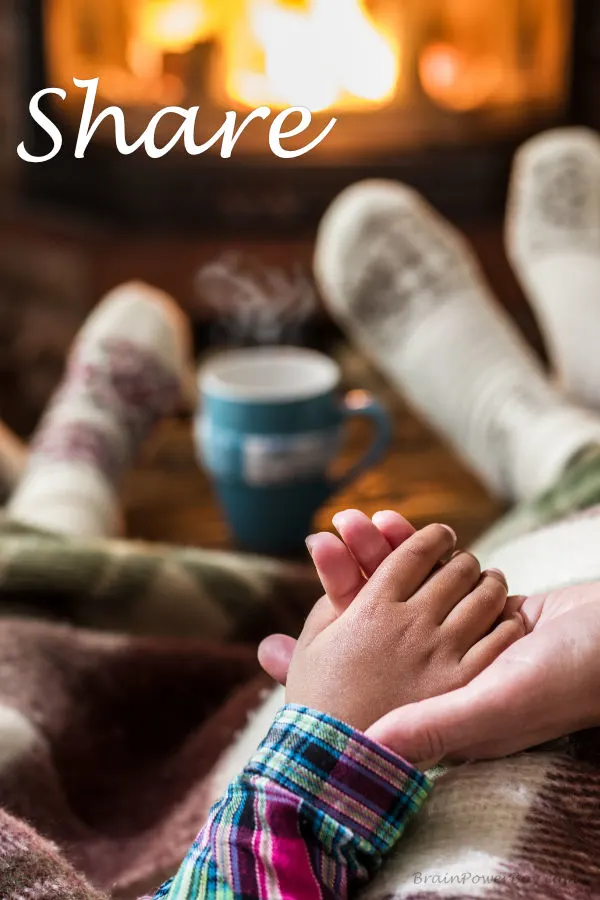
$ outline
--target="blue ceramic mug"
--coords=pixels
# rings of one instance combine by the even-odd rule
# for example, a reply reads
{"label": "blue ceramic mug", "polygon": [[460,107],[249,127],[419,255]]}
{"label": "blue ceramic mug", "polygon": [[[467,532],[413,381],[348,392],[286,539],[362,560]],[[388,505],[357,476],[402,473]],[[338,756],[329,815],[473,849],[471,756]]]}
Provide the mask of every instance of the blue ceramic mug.
{"label": "blue ceramic mug", "polygon": [[[221,353],[201,368],[199,375],[201,403],[195,425],[195,437],[200,459],[214,481],[217,493],[234,536],[239,544],[256,552],[273,553],[293,552],[302,547],[316,511],[330,495],[345,487],[381,458],[390,441],[390,423],[387,413],[371,395],[363,391],[354,391],[341,401],[338,397],[341,370],[331,358],[311,350],[291,346],[248,349]],[[342,478],[335,480],[329,476],[330,466],[340,451],[345,421],[352,416],[366,416],[374,419],[376,434],[370,450]]]}

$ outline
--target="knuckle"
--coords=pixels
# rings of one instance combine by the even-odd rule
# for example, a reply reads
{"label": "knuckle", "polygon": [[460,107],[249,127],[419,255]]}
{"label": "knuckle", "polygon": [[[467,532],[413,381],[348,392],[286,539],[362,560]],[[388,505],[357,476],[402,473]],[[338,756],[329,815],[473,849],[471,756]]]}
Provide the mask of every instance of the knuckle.
{"label": "knuckle", "polygon": [[423,722],[420,729],[419,752],[420,759],[416,761],[420,763],[427,761],[440,761],[446,754],[446,744],[442,732],[431,723]]}
{"label": "knuckle", "polygon": [[408,539],[404,545],[403,545],[407,554],[420,560],[433,557],[437,558],[451,549],[452,545],[452,541],[451,532],[445,526],[435,524],[426,527]]}
{"label": "knuckle", "polygon": [[527,634],[527,628],[523,617],[519,612],[515,612],[511,616],[507,623],[507,629],[508,639],[519,639]]}
{"label": "knuckle", "polygon": [[462,552],[452,560],[453,567],[458,575],[465,579],[470,579],[479,577],[480,573],[480,565],[477,559],[472,555],[466,552]]}
{"label": "knuckle", "polygon": [[486,577],[481,583],[478,589],[479,597],[479,602],[487,604],[494,605],[505,601],[507,592],[506,586],[497,579],[492,577]]}
{"label": "knuckle", "polygon": [[504,590],[508,591],[508,583],[505,575],[500,571],[496,569],[487,569],[482,573],[487,580],[495,581],[502,586]]}
{"label": "knuckle", "polygon": [[404,547],[404,554],[410,559],[421,561],[431,554],[431,542],[428,541],[419,536],[408,541]]}

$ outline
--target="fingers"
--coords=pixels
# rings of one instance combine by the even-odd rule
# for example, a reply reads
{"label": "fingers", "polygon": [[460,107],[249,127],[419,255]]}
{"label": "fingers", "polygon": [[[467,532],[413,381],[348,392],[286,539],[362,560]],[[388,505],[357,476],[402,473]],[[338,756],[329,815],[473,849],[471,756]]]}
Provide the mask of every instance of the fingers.
{"label": "fingers", "polygon": [[537,595],[526,597],[521,595],[509,598],[503,616],[505,618],[510,618],[514,612],[519,612],[523,619],[527,632],[530,633],[538,623],[542,615],[547,597],[547,595]]}
{"label": "fingers", "polygon": [[264,639],[258,647],[258,659],[261,666],[268,675],[280,684],[285,685],[292,656],[296,646],[296,640],[288,636],[280,634],[275,634]]}
{"label": "fingers", "polygon": [[464,687],[456,691],[408,705],[392,711],[366,730],[367,737],[388,748],[418,768],[426,769],[458,750],[461,745],[461,726],[470,727],[468,703]]}
{"label": "fingers", "polygon": [[484,572],[482,576],[472,591],[464,596],[451,611],[443,623],[442,628],[445,633],[451,632],[456,636],[457,644],[463,655],[485,636],[503,613],[507,600],[507,586],[505,580],[494,573]]}
{"label": "fingers", "polygon": [[341,615],[353,600],[364,584],[364,580],[359,563],[355,560],[350,551],[340,539],[328,532],[323,532],[307,538],[307,545],[323,587],[336,614]]}
{"label": "fingers", "polygon": [[410,599],[431,573],[433,568],[455,548],[456,536],[450,528],[444,525],[436,524],[425,527],[411,536],[383,562],[360,593],[359,599],[367,602],[404,602]]}
{"label": "fingers", "polygon": [[478,560],[472,554],[465,552],[457,552],[440,570],[435,572],[415,595],[414,601],[427,607],[436,625],[440,625],[459,602],[474,589],[480,578],[481,572]]}
{"label": "fingers", "polygon": [[[490,757],[512,752],[509,735],[506,750],[497,737],[507,731],[507,700],[503,686],[510,681],[510,669],[501,658],[462,688],[396,709],[378,721],[366,731],[367,736],[385,746],[419,768],[426,768],[445,758],[461,759],[473,756],[480,758],[478,754],[472,754],[472,747],[487,744],[491,747]],[[517,745],[518,735],[511,735]]]}
{"label": "fingers", "polygon": [[489,666],[510,646],[525,636],[526,630],[522,616],[518,613],[514,613],[511,618],[503,621],[496,626],[492,631],[471,647],[464,656],[462,660],[462,666],[469,679],[473,678]]}
{"label": "fingers", "polygon": [[372,522],[384,537],[392,549],[395,549],[405,542],[416,530],[414,526],[403,516],[396,512],[389,510],[383,510],[375,513],[372,517]]}
{"label": "fingers", "polygon": [[[466,686],[454,691],[399,708],[381,719],[367,730],[367,735],[421,768],[446,757],[459,759],[470,758],[494,758],[513,753],[558,735],[558,730],[550,728],[540,712],[549,705],[547,694],[548,686],[540,676],[539,668],[534,665],[521,666],[518,661],[502,655]],[[531,635],[522,639],[523,646],[533,639]],[[522,656],[528,656],[525,648]]]}
{"label": "fingers", "polygon": [[405,518],[391,511],[376,513],[372,521],[360,511],[350,509],[339,513],[332,519],[345,544],[332,534],[324,532],[308,537],[307,544],[322,584],[337,614],[341,615],[354,599],[365,583],[365,575],[369,578],[388,554],[414,533],[414,529]]}
{"label": "fingers", "polygon": [[372,575],[383,561],[390,553],[393,548],[370,518],[358,510],[349,509],[337,514],[332,519],[334,526],[349,549],[367,578]]}
{"label": "fingers", "polygon": [[[335,535],[325,532],[310,536],[307,540],[307,545],[327,596],[318,601],[306,621],[303,636],[309,642],[344,611],[364,585],[363,573],[374,571],[387,555],[416,531],[404,517],[392,511],[382,511],[375,514],[372,521],[358,510],[348,510],[334,517],[336,526],[347,543],[348,547]],[[285,684],[290,663],[297,642],[289,636],[276,634],[268,637],[259,645],[258,658],[263,670],[281,684]]]}

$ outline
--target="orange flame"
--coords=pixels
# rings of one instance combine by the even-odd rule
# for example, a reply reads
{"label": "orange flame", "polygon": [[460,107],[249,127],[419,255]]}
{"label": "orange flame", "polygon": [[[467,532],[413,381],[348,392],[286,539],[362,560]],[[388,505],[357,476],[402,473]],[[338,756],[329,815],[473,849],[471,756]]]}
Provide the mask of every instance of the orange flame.
{"label": "orange flame", "polygon": [[214,16],[205,0],[143,0],[139,14],[139,39],[147,46],[155,48],[163,52],[186,53],[197,43],[210,37],[215,27]]}
{"label": "orange flame", "polygon": [[425,91],[438,105],[452,110],[464,112],[484,105],[492,96],[502,80],[501,59],[489,54],[469,55],[451,44],[439,42],[426,46],[422,51],[419,62],[419,72],[422,85]]}
{"label": "orange flame", "polygon": [[[229,43],[227,57],[227,90],[231,98],[251,107],[265,104],[273,107],[304,106],[313,111],[334,107],[343,109],[385,104],[394,100],[399,78],[399,51],[394,38],[375,23],[365,6],[365,0],[308,0],[302,9],[283,0],[247,0],[247,35]],[[255,53],[247,54],[248,41],[253,42]]]}

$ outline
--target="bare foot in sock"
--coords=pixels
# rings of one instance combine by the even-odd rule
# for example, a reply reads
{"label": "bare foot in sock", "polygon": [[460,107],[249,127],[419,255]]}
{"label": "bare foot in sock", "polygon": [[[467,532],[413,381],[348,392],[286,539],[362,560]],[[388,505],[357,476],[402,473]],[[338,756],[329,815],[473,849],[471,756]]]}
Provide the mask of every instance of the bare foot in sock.
{"label": "bare foot in sock", "polygon": [[549,486],[577,451],[600,439],[600,420],[564,402],[549,384],[538,360],[491,294],[463,238],[410,188],[391,182],[364,182],[344,191],[327,212],[319,230],[314,269],[328,308],[348,333],[397,386],[416,409],[446,437],[495,492],[514,499],[534,494]]}
{"label": "bare foot in sock", "polygon": [[597,351],[600,336],[600,137],[594,132],[581,128],[565,128],[544,133],[526,143],[515,157],[506,225],[507,252],[535,310],[546,339],[548,350],[562,387],[577,401],[600,410],[600,357]]}
{"label": "bare foot in sock", "polygon": [[522,619],[515,615],[493,628],[506,605],[507,589],[505,581],[494,572],[482,573],[475,558],[466,553],[455,553],[445,565],[438,566],[456,546],[456,536],[444,525],[431,525],[413,534],[388,555],[352,600],[328,623],[310,616],[295,648],[286,683],[286,702],[305,705],[329,714],[363,730],[396,706],[438,695],[470,681],[524,633]]}
{"label": "bare foot in sock", "polygon": [[117,490],[121,475],[131,463],[141,442],[155,422],[175,409],[188,389],[192,363],[192,347],[190,331],[184,314],[170,297],[146,284],[136,282],[121,286],[106,296],[84,324],[71,350],[65,375],[33,439],[26,472],[11,500],[8,511],[11,518],[38,527],[78,536],[100,536],[113,534],[119,530],[120,514]]}

